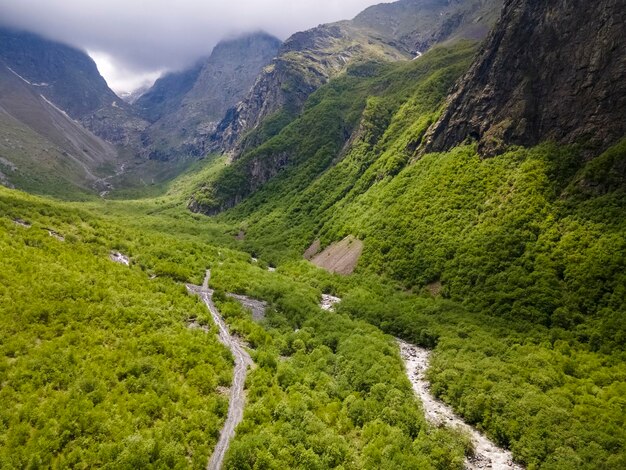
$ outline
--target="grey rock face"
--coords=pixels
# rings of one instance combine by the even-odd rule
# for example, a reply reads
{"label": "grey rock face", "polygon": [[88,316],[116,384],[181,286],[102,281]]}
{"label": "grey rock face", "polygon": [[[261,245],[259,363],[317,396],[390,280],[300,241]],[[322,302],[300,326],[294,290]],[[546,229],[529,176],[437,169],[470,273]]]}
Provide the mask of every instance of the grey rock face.
{"label": "grey rock face", "polygon": [[178,109],[185,95],[189,92],[196,82],[204,64],[204,60],[199,62],[187,69],[179,72],[174,72],[168,73],[156,80],[156,82],[135,101],[134,108],[137,113],[151,123],[155,123],[160,119],[170,113]]}
{"label": "grey rock face", "polygon": [[479,40],[485,37],[499,16],[502,0],[402,0],[397,2],[375,5],[363,11],[352,21],[356,25],[376,31],[394,39],[401,46],[411,53],[424,52],[434,45],[449,39],[472,39]]}
{"label": "grey rock face", "polygon": [[142,115],[152,120],[153,124],[143,133],[143,141],[147,148],[148,157],[155,159],[168,159],[175,156],[188,155],[200,156],[206,153],[203,142],[206,137],[215,130],[218,122],[225,115],[227,110],[241,100],[250,89],[259,73],[277,54],[280,44],[279,39],[264,33],[256,33],[219,43],[214,49],[210,57],[200,62],[189,70],[169,75],[158,81],[155,86],[137,101],[136,105]]}
{"label": "grey rock face", "polygon": [[294,34],[281,47],[278,57],[262,71],[246,98],[229,110],[225,117],[218,125],[215,133],[208,138],[206,148],[213,151],[233,151],[237,154],[259,143],[253,138],[241,143],[240,138],[247,132],[258,127],[266,118],[280,111],[293,115],[300,111],[309,95],[331,78],[346,68],[347,64],[358,58],[377,58],[387,60],[397,60],[409,57],[383,41],[378,40],[369,49],[367,36],[353,29],[346,22],[329,25],[323,25],[307,31]]}
{"label": "grey rock face", "polygon": [[468,73],[459,83],[441,119],[432,129],[425,151],[440,151],[448,149],[468,139],[479,141],[479,152],[487,156],[499,153],[506,145],[514,144],[530,146],[546,139],[564,143],[580,143],[591,146],[593,154],[598,154],[624,135],[626,130],[626,41],[624,33],[626,22],[626,0],[599,0],[591,2],[580,0],[507,0],[500,20]]}

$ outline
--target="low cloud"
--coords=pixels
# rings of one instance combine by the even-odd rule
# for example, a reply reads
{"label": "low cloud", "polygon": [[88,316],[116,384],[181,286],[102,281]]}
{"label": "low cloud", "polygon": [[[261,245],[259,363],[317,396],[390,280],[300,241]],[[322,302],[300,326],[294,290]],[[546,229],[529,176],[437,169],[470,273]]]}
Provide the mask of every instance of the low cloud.
{"label": "low cloud", "polygon": [[101,59],[105,56],[111,70],[100,72],[119,90],[111,81],[114,74],[119,84],[135,75],[138,82],[163,70],[180,69],[202,56],[208,55],[215,44],[222,38],[251,31],[263,30],[284,39],[295,32],[313,27],[318,24],[351,18],[366,7],[381,2],[374,0],[185,0],[173,1],[159,0],[110,0],[106,1],[74,0],[3,0],[0,5],[0,24],[28,30],[93,52],[101,70],[107,67]]}

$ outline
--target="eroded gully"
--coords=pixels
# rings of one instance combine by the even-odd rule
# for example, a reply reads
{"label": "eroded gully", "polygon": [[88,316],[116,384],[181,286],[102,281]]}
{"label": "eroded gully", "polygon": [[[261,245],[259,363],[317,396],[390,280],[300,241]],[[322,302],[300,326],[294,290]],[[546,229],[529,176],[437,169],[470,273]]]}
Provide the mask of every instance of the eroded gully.
{"label": "eroded gully", "polygon": [[[219,331],[219,341],[231,350],[235,364],[232,383],[230,389],[228,414],[216,446],[207,466],[208,470],[220,470],[230,443],[234,436],[237,425],[242,421],[245,403],[245,382],[248,367],[252,365],[253,361],[243,345],[238,338],[231,335],[226,324],[212,301],[213,292],[208,286],[210,278],[210,271],[208,269],[202,286],[186,285],[189,292],[199,295],[207,307]],[[191,326],[199,327],[194,322]]]}
{"label": "eroded gully", "polygon": [[469,470],[489,469],[496,470],[524,470],[521,466],[513,462],[511,452],[499,447],[474,428],[467,424],[448,406],[433,396],[430,392],[430,385],[425,376],[426,371],[429,365],[430,351],[397,339],[408,377],[412,384],[415,392],[422,402],[426,419],[436,425],[458,428],[469,435],[474,446],[474,456],[465,460],[465,468]]}

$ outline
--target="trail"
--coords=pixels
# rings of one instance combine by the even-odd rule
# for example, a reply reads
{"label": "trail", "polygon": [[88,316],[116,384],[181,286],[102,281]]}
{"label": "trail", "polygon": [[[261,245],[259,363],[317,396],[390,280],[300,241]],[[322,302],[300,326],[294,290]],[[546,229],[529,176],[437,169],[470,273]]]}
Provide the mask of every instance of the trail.
{"label": "trail", "polygon": [[187,285],[188,291],[200,296],[209,310],[215,323],[218,327],[220,341],[231,350],[235,361],[235,365],[232,384],[230,390],[228,415],[220,434],[218,442],[207,466],[207,470],[217,470],[221,469],[226,452],[235,433],[236,426],[242,421],[245,402],[244,386],[248,367],[252,365],[253,361],[239,340],[231,335],[226,324],[219,313],[212,300],[213,291],[208,286],[210,279],[210,271],[208,269],[202,286]]}
{"label": "trail", "polygon": [[474,428],[467,424],[448,406],[435,398],[430,392],[430,385],[424,376],[429,364],[430,353],[427,349],[421,348],[398,339],[401,354],[406,366],[406,372],[415,392],[422,401],[426,419],[435,424],[443,424],[450,427],[456,427],[469,434],[475,449],[475,455],[471,458],[466,459],[465,466],[466,470],[490,469],[495,470],[524,470],[521,466],[513,462],[511,452],[497,446]]}

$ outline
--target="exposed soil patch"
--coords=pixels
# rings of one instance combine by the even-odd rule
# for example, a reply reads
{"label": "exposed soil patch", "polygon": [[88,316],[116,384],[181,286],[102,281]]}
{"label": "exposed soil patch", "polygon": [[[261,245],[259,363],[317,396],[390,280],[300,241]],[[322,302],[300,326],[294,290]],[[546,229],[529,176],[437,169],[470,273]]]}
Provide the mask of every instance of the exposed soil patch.
{"label": "exposed soil patch", "polygon": [[320,250],[321,248],[321,241],[317,238],[304,253],[303,258],[310,261]]}
{"label": "exposed soil patch", "polygon": [[426,286],[427,291],[433,296],[436,297],[440,295],[443,288],[441,281],[437,281],[431,283]]}
{"label": "exposed soil patch", "polygon": [[339,242],[331,245],[311,259],[311,262],[317,266],[330,272],[345,275],[352,274],[358,262],[363,250],[363,242],[350,235]]}

